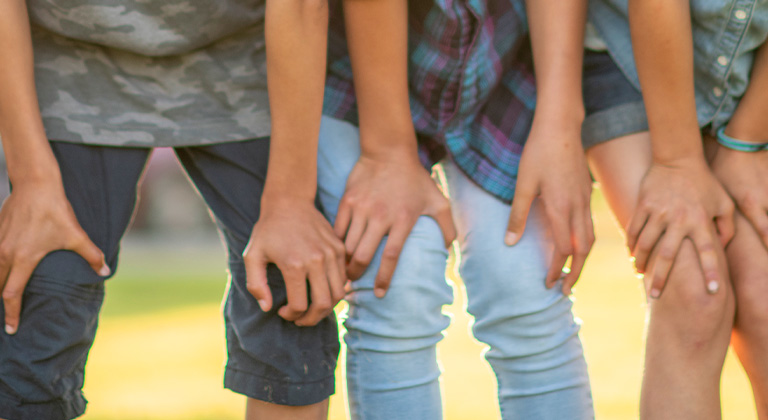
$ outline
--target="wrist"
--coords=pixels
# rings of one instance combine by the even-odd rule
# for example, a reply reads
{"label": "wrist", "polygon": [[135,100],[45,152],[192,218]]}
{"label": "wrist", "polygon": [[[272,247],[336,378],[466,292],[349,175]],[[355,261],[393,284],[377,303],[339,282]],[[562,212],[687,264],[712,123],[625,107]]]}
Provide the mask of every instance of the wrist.
{"label": "wrist", "polygon": [[415,132],[412,123],[404,127],[393,127],[374,129],[361,126],[360,135],[361,157],[382,162],[392,161],[401,162],[407,161],[412,159],[418,161],[418,146]]}
{"label": "wrist", "polygon": [[739,121],[733,121],[724,128],[723,133],[727,136],[742,142],[759,144],[768,142],[768,129],[752,124],[745,124]]}

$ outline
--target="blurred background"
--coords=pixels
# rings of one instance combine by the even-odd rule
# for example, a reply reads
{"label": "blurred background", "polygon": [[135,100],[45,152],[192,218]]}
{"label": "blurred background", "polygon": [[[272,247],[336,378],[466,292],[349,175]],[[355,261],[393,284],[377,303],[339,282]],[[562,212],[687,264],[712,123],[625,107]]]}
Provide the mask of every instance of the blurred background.
{"label": "blurred background", "polygon": [[[88,361],[85,393],[90,402],[84,420],[131,420],[146,419],[223,420],[244,418],[244,398],[222,388],[222,373],[226,355],[223,324],[220,306],[227,279],[224,249],[204,205],[183,174],[170,149],[156,149],[142,185],[140,203],[133,226],[123,241],[123,250],[117,275],[107,283],[107,294],[96,339]],[[589,365],[598,419],[625,420],[637,418],[642,364],[645,301],[640,281],[635,277],[620,235],[598,189],[593,196],[597,240],[575,293],[575,314],[585,322],[581,334]],[[465,297],[460,279],[449,268],[449,275],[454,283],[455,303],[444,310],[454,318],[439,347],[446,420],[498,419],[495,378],[482,356],[484,346],[470,336],[471,317],[465,313]],[[750,388],[743,371],[733,355],[729,354],[721,383],[724,420],[756,420]],[[331,400],[331,420],[345,420],[342,362],[337,371],[337,393]],[[0,182],[0,197],[8,195],[7,182]]]}

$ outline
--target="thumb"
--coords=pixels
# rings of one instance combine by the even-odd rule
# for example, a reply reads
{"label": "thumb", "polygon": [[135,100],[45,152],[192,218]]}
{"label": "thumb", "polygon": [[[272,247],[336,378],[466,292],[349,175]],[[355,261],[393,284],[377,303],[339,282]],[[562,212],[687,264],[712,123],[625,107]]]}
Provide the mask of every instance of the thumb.
{"label": "thumb", "polygon": [[106,264],[104,255],[100,248],[93,243],[85,232],[81,230],[78,234],[80,237],[70,249],[72,251],[78,254],[86,260],[86,261],[97,274],[103,277],[108,277],[111,273],[110,267]]}
{"label": "thumb", "polygon": [[246,275],[246,288],[257,301],[262,311],[267,312],[273,307],[272,295],[268,285],[267,276],[267,259],[258,253],[254,254],[253,250],[247,251],[244,260]]}
{"label": "thumb", "polygon": [[506,245],[511,246],[515,245],[520,239],[524,232],[530,208],[534,199],[534,195],[532,191],[528,190],[519,184],[517,189],[516,189],[512,204],[507,228],[507,232],[504,240]]}

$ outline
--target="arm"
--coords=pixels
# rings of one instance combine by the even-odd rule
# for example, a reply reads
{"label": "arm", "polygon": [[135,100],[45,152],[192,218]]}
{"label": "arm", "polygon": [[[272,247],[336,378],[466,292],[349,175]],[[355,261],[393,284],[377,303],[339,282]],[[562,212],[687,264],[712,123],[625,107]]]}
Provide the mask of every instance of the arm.
{"label": "arm", "polygon": [[[271,112],[272,130],[268,171],[262,196],[260,217],[253,230],[250,242],[244,254],[248,287],[264,311],[270,311],[273,304],[266,273],[268,263],[275,263],[282,273],[286,284],[288,304],[277,311],[280,316],[301,326],[314,325],[330,313],[337,302],[343,298],[345,281],[343,244],[336,237],[331,226],[314,205],[317,183],[317,150],[324,89],[328,15],[327,0],[269,0],[267,4],[265,21],[269,99]],[[307,298],[307,278],[310,284],[311,304]]]}
{"label": "arm", "polygon": [[449,204],[418,159],[416,136],[410,111],[407,72],[407,1],[375,0],[345,0],[344,7],[348,42],[360,117],[361,156],[349,176],[344,196],[341,201],[335,226],[336,233],[345,239],[346,252],[350,257],[348,272],[351,279],[359,278],[368,266],[384,236],[388,235],[380,268],[375,281],[375,294],[381,298],[386,293],[404,243],[419,216],[426,215],[433,217],[441,227],[447,245],[456,237]]}
{"label": "arm", "polygon": [[627,229],[628,245],[634,256],[639,271],[644,272],[652,250],[656,255],[651,275],[649,296],[658,298],[683,240],[688,236],[697,248],[708,292],[717,292],[720,283],[717,255],[715,251],[719,232],[720,240],[726,244],[733,235],[733,204],[706,164],[697,120],[693,76],[693,45],[689,2],[685,0],[630,0],[630,26],[637,67],[648,117],[653,153],[653,162],[643,180],[636,209]]}
{"label": "arm", "polygon": [[[555,248],[552,264],[546,279],[546,286],[551,288],[560,277],[568,257],[572,256],[571,271],[564,279],[562,292],[568,295],[577,280],[594,240],[594,235],[590,209],[591,181],[581,141],[581,127],[585,114],[582,96],[582,83],[583,42],[586,19],[586,1],[561,2],[536,0],[526,2],[534,59],[537,88],[537,102],[532,128],[524,148],[505,241],[509,245],[514,245],[522,237],[532,202],[537,196],[543,206],[554,236]],[[552,165],[542,165],[549,161]]]}
{"label": "arm", "polygon": [[[750,153],[737,151],[725,147],[719,146],[711,165],[714,172],[736,202],[741,212],[747,217],[767,248],[768,248],[768,151],[763,151]],[[758,51],[753,66],[749,85],[725,131],[727,135],[744,141],[760,143],[768,142],[768,121],[765,117],[768,112],[768,98],[765,94],[768,90],[768,44],[763,44]]]}
{"label": "arm", "polygon": [[0,128],[10,180],[13,186],[12,192],[0,211],[0,281],[5,311],[5,331],[12,335],[18,330],[22,295],[31,274],[43,257],[54,250],[67,249],[80,254],[96,272],[107,277],[110,271],[101,252],[79,225],[65,194],[58,165],[46,138],[38,106],[34,80],[32,45],[25,1],[11,0],[0,3],[0,69]]}

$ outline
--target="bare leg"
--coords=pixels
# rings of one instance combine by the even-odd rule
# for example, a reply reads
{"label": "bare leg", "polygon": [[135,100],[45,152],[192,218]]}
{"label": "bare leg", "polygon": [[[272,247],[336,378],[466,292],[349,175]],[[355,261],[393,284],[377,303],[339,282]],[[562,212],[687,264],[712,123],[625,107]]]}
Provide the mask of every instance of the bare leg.
{"label": "bare leg", "polygon": [[246,420],[324,420],[328,418],[329,399],[316,404],[304,406],[288,406],[278,405],[250,398],[248,398],[246,410]]}
{"label": "bare leg", "polygon": [[[691,241],[685,241],[675,261],[668,282],[660,299],[650,301],[644,373],[640,409],[641,419],[720,419],[719,385],[722,368],[729,343],[734,314],[734,297],[729,281],[715,296],[707,294],[697,255]],[[651,145],[648,133],[640,133],[613,140],[589,149],[587,155],[593,172],[606,198],[622,226],[626,225],[635,207],[642,178],[651,163]],[[721,258],[726,258],[720,249]],[[723,278],[727,278],[727,273],[722,273]]]}
{"label": "bare leg", "polygon": [[768,419],[768,348],[768,303],[765,299],[768,294],[768,253],[757,234],[749,223],[742,215],[738,213],[736,221],[737,234],[726,250],[737,302],[736,322],[733,337],[733,346],[750,379],[756,403],[758,416],[762,420]]}

